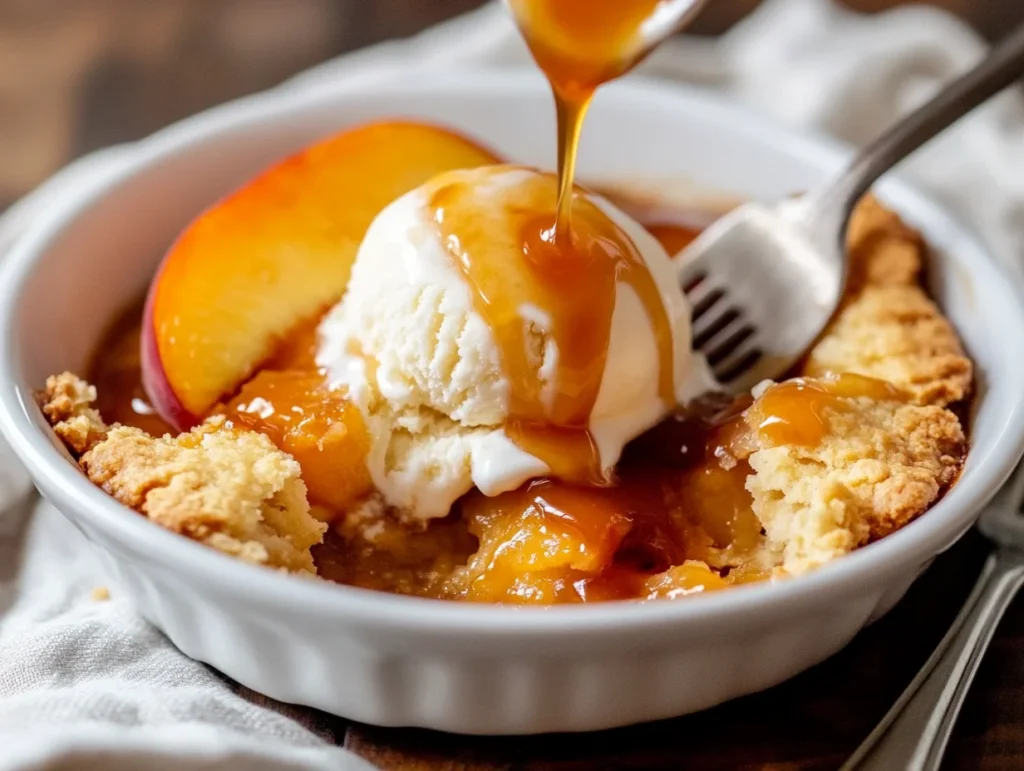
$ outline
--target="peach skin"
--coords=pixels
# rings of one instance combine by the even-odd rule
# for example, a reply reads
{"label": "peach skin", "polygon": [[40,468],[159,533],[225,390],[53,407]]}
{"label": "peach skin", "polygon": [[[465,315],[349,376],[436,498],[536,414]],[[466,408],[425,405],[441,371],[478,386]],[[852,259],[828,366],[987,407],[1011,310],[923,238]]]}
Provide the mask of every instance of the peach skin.
{"label": "peach skin", "polygon": [[171,247],[150,287],[145,310],[141,347],[144,386],[158,414],[178,429],[186,429],[203,418],[219,400],[235,391],[273,351],[279,341],[297,324],[318,314],[342,296],[362,237],[373,218],[391,201],[443,171],[500,162],[494,154],[450,130],[418,123],[397,121],[366,124],[321,141],[278,163],[198,217]]}

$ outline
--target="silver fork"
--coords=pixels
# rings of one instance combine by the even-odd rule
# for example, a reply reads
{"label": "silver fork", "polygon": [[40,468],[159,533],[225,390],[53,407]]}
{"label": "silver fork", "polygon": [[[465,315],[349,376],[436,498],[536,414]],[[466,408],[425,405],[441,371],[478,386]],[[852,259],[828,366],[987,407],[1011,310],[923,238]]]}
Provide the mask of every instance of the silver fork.
{"label": "silver fork", "polygon": [[1024,75],[1024,24],[996,46],[982,62],[874,141],[830,184],[805,196],[773,205],[747,204],[720,219],[681,253],[681,282],[692,306],[694,348],[703,352],[718,380],[730,391],[745,392],[762,380],[776,377],[794,365],[824,328],[837,307],[848,273],[844,242],[849,215],[857,201],[881,175],[959,119]]}
{"label": "silver fork", "polygon": [[1024,581],[1024,468],[1022,464],[979,519],[979,529],[998,546],[990,556],[970,596],[949,630],[918,674],[874,730],[842,767],[841,771],[935,771],[939,768],[948,740],[969,687],[1000,620]]}

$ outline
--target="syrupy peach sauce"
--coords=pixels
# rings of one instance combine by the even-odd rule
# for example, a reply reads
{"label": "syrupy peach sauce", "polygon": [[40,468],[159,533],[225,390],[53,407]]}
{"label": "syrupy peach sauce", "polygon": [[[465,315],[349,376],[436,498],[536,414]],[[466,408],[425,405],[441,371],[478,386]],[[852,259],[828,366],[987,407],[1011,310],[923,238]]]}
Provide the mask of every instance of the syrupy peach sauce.
{"label": "syrupy peach sauce", "polygon": [[301,466],[311,504],[342,511],[374,489],[364,461],[371,444],[358,408],[337,391],[327,388],[322,375],[315,371],[263,369],[244,385],[239,393],[218,411],[226,415],[234,425],[264,433],[281,449],[294,457]]}
{"label": "syrupy peach sauce", "polygon": [[[322,577],[349,585],[432,598],[513,603],[556,603],[627,599],[676,598],[767,577],[757,564],[746,560],[763,537],[744,483],[751,470],[745,459],[758,443],[818,441],[830,410],[847,410],[847,397],[898,399],[903,395],[885,383],[849,374],[828,380],[790,381],[773,387],[757,401],[713,396],[701,400],[686,414],[673,415],[626,447],[613,486],[595,487],[551,479],[536,480],[515,491],[490,499],[474,491],[463,498],[447,517],[417,532],[387,516],[367,521],[338,514],[372,490],[363,460],[366,438],[358,413],[337,394],[327,390],[314,361],[317,318],[295,328],[251,380],[217,410],[234,422],[265,433],[299,461],[313,501],[333,527],[314,555]],[[148,409],[141,386],[138,340],[141,308],[134,308],[112,327],[91,365],[88,378],[97,385],[103,416],[159,434],[171,430]]]}
{"label": "syrupy peach sauce", "polygon": [[[606,365],[618,283],[630,286],[642,302],[656,340],[659,358],[659,392],[667,410],[675,403],[672,330],[657,285],[632,241],[600,208],[581,194],[574,197],[575,224],[567,237],[557,240],[552,229],[556,199],[555,177],[515,167],[497,167],[470,174],[448,175],[437,180],[428,194],[433,221],[453,263],[469,286],[475,307],[493,333],[510,386],[509,411],[504,431],[522,449],[545,462],[557,479],[592,484],[608,482],[588,426]],[[541,340],[547,337],[556,345],[557,357],[553,367],[543,366]],[[543,315],[543,331],[527,325],[530,307]],[[491,185],[501,189],[494,197],[480,192]]]}
{"label": "syrupy peach sauce", "polygon": [[97,408],[107,422],[135,426],[153,435],[159,436],[173,431],[169,424],[159,417],[150,403],[142,384],[140,348],[142,305],[130,309],[114,322],[106,334],[89,367],[89,380],[97,389]]}
{"label": "syrupy peach sauce", "polygon": [[659,222],[648,225],[648,230],[664,247],[669,255],[677,255],[691,243],[696,237],[693,229],[676,223],[668,222]]}
{"label": "syrupy peach sauce", "polygon": [[430,524],[424,532],[411,533],[396,521],[384,517],[367,528],[358,522],[343,522],[329,534],[327,542],[315,552],[321,575],[341,583],[442,599],[484,602],[548,604],[677,597],[767,577],[756,564],[727,572],[709,567],[728,555],[730,562],[741,561],[757,547],[763,535],[744,486],[749,467],[735,456],[745,455],[751,445],[751,432],[741,413],[750,400],[709,399],[697,404],[691,414],[670,419],[631,445],[618,469],[616,485],[605,487],[578,485],[550,478],[534,480],[516,490],[491,498],[474,491],[461,498],[448,518]]}

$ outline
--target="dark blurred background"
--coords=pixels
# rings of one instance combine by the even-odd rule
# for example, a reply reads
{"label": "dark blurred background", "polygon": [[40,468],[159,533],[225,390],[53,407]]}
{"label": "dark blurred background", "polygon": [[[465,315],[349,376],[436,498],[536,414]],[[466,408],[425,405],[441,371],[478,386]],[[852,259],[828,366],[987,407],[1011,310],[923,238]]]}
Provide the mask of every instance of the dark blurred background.
{"label": "dark blurred background", "polygon": [[[384,39],[410,35],[430,25],[483,4],[481,0],[0,0],[0,209],[75,156],[101,146],[141,137],[172,121],[222,101],[270,86],[319,61]],[[1024,18],[1024,0],[930,0],[961,16],[991,40]],[[711,0],[693,31],[709,35],[719,34],[756,7],[760,0]],[[901,0],[844,0],[860,11],[874,12],[900,4]]]}

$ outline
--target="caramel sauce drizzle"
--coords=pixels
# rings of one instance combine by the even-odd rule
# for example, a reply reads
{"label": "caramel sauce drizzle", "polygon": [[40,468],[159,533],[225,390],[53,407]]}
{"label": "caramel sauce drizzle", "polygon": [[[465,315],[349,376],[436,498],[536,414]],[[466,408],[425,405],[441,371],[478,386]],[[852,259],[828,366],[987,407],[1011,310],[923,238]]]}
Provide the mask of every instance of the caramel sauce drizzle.
{"label": "caramel sauce drizzle", "polygon": [[572,189],[578,145],[584,119],[596,91],[600,86],[632,69],[648,52],[642,37],[642,25],[654,15],[662,0],[619,0],[597,3],[592,0],[510,0],[509,4],[535,61],[548,78],[555,99],[558,130],[559,195],[556,224],[556,238],[568,237],[572,200]]}
{"label": "caramel sauce drizzle", "polygon": [[[556,181],[553,176],[514,167],[448,174],[435,182],[428,199],[435,225],[450,257],[470,289],[475,307],[493,332],[510,388],[506,434],[522,449],[547,463],[554,477],[583,483],[604,484],[608,482],[588,426],[606,365],[617,284],[629,285],[641,300],[656,337],[660,363],[659,394],[667,406],[674,404],[673,348],[670,323],[654,280],[632,241],[602,210],[582,195],[574,194],[575,225],[566,238],[558,241],[552,229],[556,203]],[[500,206],[483,191],[489,181],[504,175],[521,175],[521,179],[501,189]],[[558,349],[552,373],[543,372],[543,339],[550,338]],[[543,332],[524,315],[524,308],[539,309],[548,319]]]}
{"label": "caramel sauce drizzle", "polygon": [[[659,394],[667,407],[674,405],[672,330],[658,291],[641,255],[625,233],[573,186],[576,157],[583,120],[597,87],[631,69],[645,55],[642,26],[656,11],[662,0],[624,0],[596,5],[590,0],[511,0],[510,5],[538,65],[548,77],[555,99],[558,124],[558,187],[543,175],[534,174],[522,187],[509,188],[497,214],[466,183],[436,184],[428,202],[444,244],[473,294],[475,307],[493,330],[511,389],[506,433],[520,448],[544,461],[558,479],[601,485],[609,482],[588,425],[605,370],[618,282],[630,285],[642,301],[656,338],[659,354]],[[536,309],[549,318],[546,333],[555,342],[558,356],[551,378],[541,377],[543,353],[523,309]]]}
{"label": "caramel sauce drizzle", "polygon": [[820,379],[795,378],[772,386],[754,402],[747,414],[747,423],[757,430],[761,441],[774,446],[783,445],[817,446],[828,433],[827,411],[846,412],[852,408],[851,400],[866,398],[876,401],[906,401],[909,397],[906,393],[888,382],[852,373],[844,373]]}

